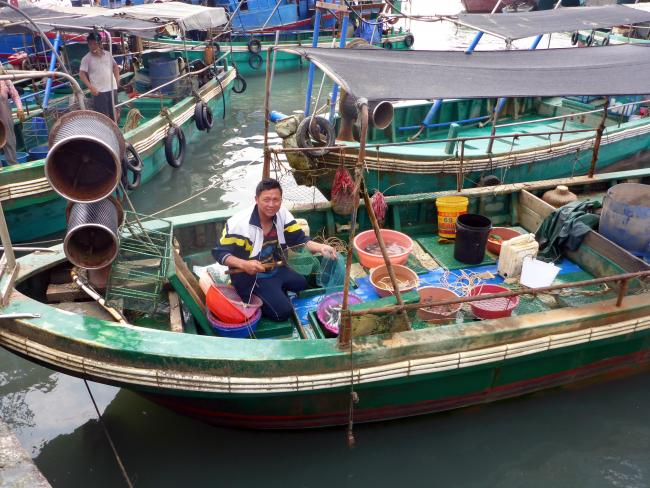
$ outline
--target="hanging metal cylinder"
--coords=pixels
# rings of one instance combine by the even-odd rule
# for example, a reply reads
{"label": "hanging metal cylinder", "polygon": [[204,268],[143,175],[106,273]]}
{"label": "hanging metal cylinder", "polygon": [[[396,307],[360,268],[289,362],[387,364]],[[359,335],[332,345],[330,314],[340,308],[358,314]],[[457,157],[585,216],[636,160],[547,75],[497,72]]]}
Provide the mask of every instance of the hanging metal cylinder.
{"label": "hanging metal cylinder", "polygon": [[70,202],[67,209],[67,230],[63,245],[65,254],[71,263],[84,269],[100,269],[111,264],[118,254],[118,227],[123,215],[121,205],[112,197],[95,202],[89,203]]}
{"label": "hanging metal cylinder", "polygon": [[[356,121],[358,112],[356,104],[357,99],[341,89],[340,104],[339,106],[342,119],[338,138],[342,140],[353,140],[353,125]],[[394,109],[392,103],[385,101],[373,101],[368,104],[369,122],[373,127],[382,130],[390,126],[394,116]]]}
{"label": "hanging metal cylinder", "polygon": [[108,116],[89,110],[81,110],[65,114],[56,123],[50,132],[49,141],[50,148],[45,163],[45,175],[53,189],[66,199],[76,202],[96,202],[109,196],[116,189],[121,177],[121,162],[125,153],[125,140],[117,125]]}

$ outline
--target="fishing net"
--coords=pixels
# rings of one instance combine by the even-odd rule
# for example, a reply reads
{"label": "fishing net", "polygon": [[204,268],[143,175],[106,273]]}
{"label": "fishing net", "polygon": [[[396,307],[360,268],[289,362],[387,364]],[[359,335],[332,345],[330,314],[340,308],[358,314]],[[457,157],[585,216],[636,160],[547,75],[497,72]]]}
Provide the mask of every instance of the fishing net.
{"label": "fishing net", "polygon": [[319,286],[325,289],[325,295],[327,295],[341,290],[345,280],[345,259],[344,255],[337,253],[336,259],[322,258],[316,278],[316,281]]}
{"label": "fishing net", "polygon": [[288,249],[286,258],[288,266],[299,274],[307,277],[317,272],[320,262],[313,254],[303,247],[296,249]]}

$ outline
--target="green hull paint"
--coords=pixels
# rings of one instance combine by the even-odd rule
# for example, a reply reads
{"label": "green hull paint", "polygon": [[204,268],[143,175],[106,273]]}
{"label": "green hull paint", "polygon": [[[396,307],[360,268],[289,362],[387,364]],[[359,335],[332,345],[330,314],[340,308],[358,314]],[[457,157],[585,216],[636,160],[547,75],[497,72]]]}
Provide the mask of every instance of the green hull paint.
{"label": "green hull paint", "polygon": [[[66,229],[65,210],[66,201],[48,187],[37,194],[18,198],[4,199],[2,203],[11,238],[14,243],[37,239]],[[144,163],[141,185],[145,184],[159,172],[168,168],[169,172],[174,170],[166,163],[164,147],[164,134],[155,136],[153,141],[149,143],[144,151],[139,151]],[[18,184],[44,178],[44,159],[4,169],[0,173],[0,187],[9,184]],[[164,118],[153,114],[153,118],[142,123],[135,129],[125,134],[126,139],[138,148],[141,141],[151,135],[156,129],[167,125]],[[219,83],[214,80],[203,86],[201,93],[217,90],[210,98],[204,97],[212,109],[215,118],[223,115],[223,102],[219,89]],[[188,141],[200,137],[201,132],[197,130],[192,116],[181,125]],[[187,111],[195,105],[193,99],[188,97],[169,107],[174,116]],[[230,69],[223,77],[222,81],[227,107],[231,96],[231,89],[234,79],[234,70]],[[155,113],[159,113],[160,101],[154,101],[150,104]],[[143,115],[147,118],[146,110],[141,108]]]}
{"label": "green hull paint", "polygon": [[[238,426],[267,428],[306,427],[345,424],[348,420],[351,376],[360,400],[355,406],[355,421],[383,420],[487,402],[602,375],[628,373],[647,367],[650,362],[650,294],[631,290],[619,308],[610,296],[595,296],[592,303],[525,314],[503,319],[430,327],[402,332],[354,338],[352,357],[348,349],[339,349],[335,339],[243,340],[203,336],[107,322],[87,316],[67,313],[28,297],[48,275],[42,272],[66,260],[59,248],[57,253],[31,254],[20,259],[20,293],[16,293],[3,313],[39,313],[41,318],[6,320],[0,330],[0,344],[18,354],[68,373],[135,390],[181,412],[213,422]],[[185,256],[205,253],[213,245],[232,209],[171,218],[176,236]],[[541,211],[539,202],[523,213],[514,208],[529,198],[514,186],[467,190],[471,208],[484,210],[495,222],[526,225],[515,218]],[[435,231],[435,200],[444,193],[389,198],[387,226],[412,233],[424,228]],[[589,274],[599,276],[629,271],[629,265],[643,269],[644,264],[607,242],[597,249],[586,242],[571,258]],[[563,183],[579,187],[650,176],[649,170],[637,170],[587,178],[526,184],[533,193]],[[324,204],[293,208],[294,215],[308,219],[313,234],[345,221]],[[368,228],[367,218],[359,218],[360,229]]]}
{"label": "green hull paint", "polygon": [[[266,58],[269,47],[274,46],[273,42],[263,41],[260,54],[262,62],[258,64],[254,63],[253,56],[248,50],[246,42],[232,42],[232,51],[231,58],[240,74],[245,77],[252,75],[264,75],[266,68]],[[156,39],[146,41],[148,45],[162,47],[177,46],[181,49],[184,43],[189,48],[188,57],[190,61],[199,59],[203,60],[205,43],[197,41],[185,41]],[[275,72],[283,72],[297,70],[303,67],[302,58],[285,52],[277,52]],[[386,35],[382,40],[382,45],[386,46],[390,42],[391,49],[400,50],[411,49],[405,45],[404,39],[407,32]],[[318,47],[330,47],[333,39],[329,36],[321,36]],[[312,42],[311,36],[305,36],[299,41],[302,46],[311,46]],[[283,41],[278,44],[285,47],[300,45],[295,41]],[[221,43],[220,48],[222,52],[229,49],[231,44]]]}

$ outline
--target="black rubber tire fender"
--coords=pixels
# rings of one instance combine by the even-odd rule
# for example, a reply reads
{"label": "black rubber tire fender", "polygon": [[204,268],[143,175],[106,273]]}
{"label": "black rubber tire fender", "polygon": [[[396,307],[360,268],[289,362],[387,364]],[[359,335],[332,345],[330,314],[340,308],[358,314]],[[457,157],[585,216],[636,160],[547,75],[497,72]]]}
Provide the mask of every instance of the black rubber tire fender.
{"label": "black rubber tire fender", "polygon": [[409,48],[412,46],[413,46],[415,40],[413,34],[410,33],[406,35],[403,42],[406,47]]}
{"label": "black rubber tire fender", "polygon": [[[313,117],[314,121],[320,133],[325,135],[325,140],[323,149],[308,151],[303,152],[308,156],[315,157],[323,156],[329,152],[325,147],[330,147],[334,145],[335,141],[335,130],[331,123],[326,118],[319,116]],[[317,147],[309,133],[309,128],[311,123],[312,117],[307,117],[299,123],[296,133],[296,140],[299,148],[313,148]]]}
{"label": "black rubber tire fender", "polygon": [[208,132],[212,129],[213,125],[213,112],[212,110],[208,104],[204,104],[202,112],[203,121],[203,125],[206,131]]}
{"label": "black rubber tire fender", "polygon": [[253,54],[258,54],[262,51],[262,46],[261,42],[257,39],[252,39],[248,42],[247,46],[249,52]]}
{"label": "black rubber tire fender", "polygon": [[592,45],[594,41],[594,36],[595,35],[591,34],[589,35],[588,35],[585,42],[587,46],[592,46]]}
{"label": "black rubber tire fender", "polygon": [[606,46],[610,44],[610,40],[609,36],[606,36],[603,40],[601,44],[602,46]]}
{"label": "black rubber tire fender", "polygon": [[[185,157],[186,149],[186,139],[183,130],[179,127],[175,125],[170,126],[170,127],[164,142],[165,148],[165,156],[168,164],[174,168],[180,168],[182,165]],[[176,138],[178,141],[179,147],[179,151],[178,155],[175,154],[173,145]]]}
{"label": "black rubber tire fender", "polygon": [[256,70],[260,69],[263,63],[263,59],[261,55],[257,53],[251,53],[249,56],[248,63],[251,68],[255,70]]}
{"label": "black rubber tire fender", "polygon": [[198,130],[202,131],[206,129],[204,121],[204,108],[205,104],[202,100],[195,104],[194,114],[194,118],[195,124]]}
{"label": "black rubber tire fender", "polygon": [[244,79],[238,72],[233,83],[232,90],[235,93],[240,94],[245,92],[247,88],[247,83],[245,79]]}
{"label": "black rubber tire fender", "polygon": [[576,31],[572,34],[571,39],[571,44],[575,46],[576,45],[577,45],[579,38],[579,33],[580,32]]}
{"label": "black rubber tire fender", "polygon": [[215,42],[211,43],[212,47],[213,47],[215,56],[220,54],[221,52],[221,48],[219,43]]}
{"label": "black rubber tire fender", "polygon": [[384,49],[391,50],[393,49],[393,44],[390,42],[386,42],[382,44],[382,46]]}
{"label": "black rubber tire fender", "polygon": [[[136,190],[140,185],[142,176],[143,162],[139,154],[133,145],[127,142],[125,148],[125,153],[123,161],[123,169],[122,182],[128,190]],[[129,178],[129,171],[132,175],[133,179]]]}

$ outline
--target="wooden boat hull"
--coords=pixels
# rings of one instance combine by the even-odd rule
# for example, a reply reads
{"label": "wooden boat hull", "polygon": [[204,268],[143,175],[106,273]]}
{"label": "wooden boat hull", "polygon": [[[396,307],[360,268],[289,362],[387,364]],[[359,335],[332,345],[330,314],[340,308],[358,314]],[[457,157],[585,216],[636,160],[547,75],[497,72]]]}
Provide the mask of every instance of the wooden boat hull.
{"label": "wooden boat hull", "polygon": [[[351,386],[360,399],[353,407],[354,422],[367,422],[423,414],[490,402],[553,387],[641,371],[650,366],[650,302],[648,293],[627,295],[619,305],[616,298],[587,300],[581,304],[504,318],[353,338],[351,349],[338,347],[336,339],[241,340],[125,325],[60,310],[15,291],[3,313],[36,313],[41,317],[6,319],[0,329],[0,345],[16,353],[65,373],[133,390],[181,413],[219,424],[250,428],[305,428],[348,424]],[[549,206],[522,188],[537,192],[561,184],[576,185],[605,184],[622,179],[647,176],[647,171],[639,170],[594,177],[467,190],[465,194],[477,201],[484,197],[499,216],[517,215],[527,229],[542,219]],[[594,232],[571,257],[596,276],[647,269],[646,265]],[[189,254],[212,244],[232,211],[217,211],[172,218],[176,237]],[[400,218],[391,216],[402,211],[402,223],[419,214],[422,227],[435,225],[425,212],[442,193],[393,198],[388,214],[392,227],[399,227]],[[31,278],[66,261],[60,247],[51,252],[28,255],[20,259],[19,288],[27,287]],[[292,208],[295,216],[306,218],[315,229],[335,227],[331,210],[325,203]],[[360,218],[361,229],[368,225]]]}
{"label": "wooden boat hull", "polygon": [[[10,233],[13,242],[22,242],[37,239],[61,231],[65,228],[65,200],[52,190],[44,174],[44,160],[38,160],[3,169],[0,173],[0,197]],[[159,172],[168,167],[165,157],[164,142],[169,124],[163,116],[157,116],[125,134],[127,141],[131,142],[144,160],[141,185],[145,184]],[[226,106],[231,94],[231,88],[235,78],[235,70],[231,69],[221,76],[221,86],[217,80],[212,80],[201,88],[200,93],[205,101],[210,105],[216,118],[223,114],[225,96]],[[199,136],[193,118],[195,102],[192,97],[187,97],[171,108],[174,122],[182,128],[188,139]]]}

